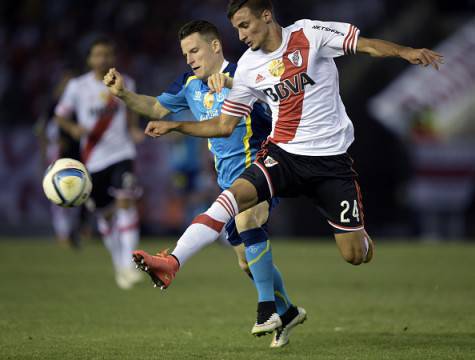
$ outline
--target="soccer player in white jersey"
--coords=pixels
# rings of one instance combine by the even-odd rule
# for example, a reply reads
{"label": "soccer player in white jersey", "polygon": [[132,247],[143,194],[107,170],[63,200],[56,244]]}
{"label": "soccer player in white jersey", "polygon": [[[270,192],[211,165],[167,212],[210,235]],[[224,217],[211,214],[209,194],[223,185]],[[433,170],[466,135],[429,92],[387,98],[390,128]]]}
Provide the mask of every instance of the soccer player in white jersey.
{"label": "soccer player in white jersey", "polygon": [[[239,61],[232,89],[224,104],[220,117],[200,122],[157,122],[146,130],[152,135],[160,136],[171,131],[202,137],[221,137],[229,136],[242,116],[246,115],[257,100],[267,103],[271,107],[273,118],[272,131],[255,162],[231,185],[205,213],[222,227],[230,218],[256,204],[273,196],[292,197],[303,195],[311,199],[333,229],[336,242],[342,257],[354,266],[369,262],[373,255],[373,243],[365,230],[361,194],[347,149],[353,141],[353,127],[339,95],[338,74],[333,58],[347,54],[364,53],[378,57],[394,56],[404,59],[413,64],[430,65],[437,69],[443,58],[440,54],[427,49],[415,49],[380,40],[363,38],[355,26],[342,23],[301,20],[283,29],[275,20],[270,0],[231,0],[228,9],[228,17],[239,34],[239,39],[249,47]],[[172,255],[178,254],[193,243],[193,253],[199,252],[200,244],[206,244],[218,237],[220,226],[213,230],[195,219],[178,241]],[[173,279],[177,270],[175,256],[152,256],[142,251],[135,251],[134,256],[145,263],[157,277]],[[218,82],[214,90],[219,91],[224,84]]]}
{"label": "soccer player in white jersey", "polygon": [[[81,142],[81,159],[91,174],[93,185],[91,197],[94,202],[98,221],[98,227],[105,245],[111,254],[116,276],[117,285],[121,288],[127,289],[140,279],[140,274],[135,269],[130,259],[133,250],[138,245],[139,235],[139,221],[135,201],[139,191],[133,174],[133,163],[136,153],[133,139],[138,141],[143,137],[143,133],[137,126],[137,116],[127,110],[122,102],[110,94],[107,88],[102,82],[103,77],[115,61],[114,46],[112,42],[104,37],[93,42],[90,48],[87,61],[91,71],[69,81],[55,111],[56,120],[61,127],[72,136]],[[134,89],[135,85],[131,78],[125,77],[128,87]],[[76,113],[77,123],[71,120],[72,113]]]}

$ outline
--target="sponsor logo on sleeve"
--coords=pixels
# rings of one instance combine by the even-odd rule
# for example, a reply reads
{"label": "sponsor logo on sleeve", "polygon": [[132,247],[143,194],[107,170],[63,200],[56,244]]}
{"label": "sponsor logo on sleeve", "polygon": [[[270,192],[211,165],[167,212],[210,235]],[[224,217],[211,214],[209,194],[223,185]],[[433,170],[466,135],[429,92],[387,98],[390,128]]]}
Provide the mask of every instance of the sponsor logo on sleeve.
{"label": "sponsor logo on sleeve", "polygon": [[344,36],[345,34],[339,31],[338,30],[323,26],[318,25],[314,25],[312,28],[316,30],[326,31],[334,33],[341,36]]}

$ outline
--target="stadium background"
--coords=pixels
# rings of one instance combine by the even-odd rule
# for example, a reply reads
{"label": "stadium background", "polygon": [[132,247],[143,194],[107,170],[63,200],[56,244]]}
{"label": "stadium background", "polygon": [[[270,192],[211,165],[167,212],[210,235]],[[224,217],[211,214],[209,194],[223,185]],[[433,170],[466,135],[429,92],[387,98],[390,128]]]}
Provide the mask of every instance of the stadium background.
{"label": "stadium background", "polygon": [[[119,70],[135,78],[141,93],[158,96],[180,72],[187,70],[176,36],[178,28],[189,19],[203,18],[214,22],[221,31],[226,58],[235,62],[244,49],[225,16],[225,0],[179,1],[168,7],[161,1],[5,1],[0,6],[0,156],[0,235],[51,234],[48,204],[41,191],[40,182],[45,166],[41,159],[37,134],[38,120],[48,118],[56,86],[65,72],[83,73],[86,48],[95,36],[106,33],[117,42]],[[340,75],[341,93],[348,112],[355,125],[356,141],[350,150],[356,162],[364,197],[367,228],[374,236],[438,239],[470,238],[475,234],[475,147],[473,127],[473,111],[468,111],[456,120],[462,130],[436,126],[443,120],[431,115],[435,112],[428,104],[415,109],[401,102],[395,125],[388,120],[385,103],[395,95],[384,91],[411,67],[398,59],[375,59],[358,56],[337,59]],[[277,18],[284,26],[300,18],[309,18],[350,22],[357,25],[364,36],[382,38],[415,47],[436,48],[445,42],[448,53],[458,53],[466,46],[457,64],[447,64],[439,74],[430,69],[418,69],[406,89],[419,88],[426,92],[435,87],[458,96],[448,105],[459,104],[460,98],[468,98],[473,107],[475,56],[474,1],[386,1],[382,0],[288,1],[275,0]],[[204,142],[171,136],[160,140],[148,140],[138,147],[140,154],[136,165],[145,193],[140,203],[143,234],[173,235],[179,233],[195,213],[208,204],[216,194],[211,161]],[[329,227],[306,200],[284,200],[272,218],[272,235],[318,236],[331,234]],[[466,42],[450,38],[467,27]],[[449,76],[462,69],[462,85]],[[432,97],[435,104],[444,100],[443,92]],[[201,156],[187,156],[198,152]],[[425,72],[431,80],[423,78]]]}

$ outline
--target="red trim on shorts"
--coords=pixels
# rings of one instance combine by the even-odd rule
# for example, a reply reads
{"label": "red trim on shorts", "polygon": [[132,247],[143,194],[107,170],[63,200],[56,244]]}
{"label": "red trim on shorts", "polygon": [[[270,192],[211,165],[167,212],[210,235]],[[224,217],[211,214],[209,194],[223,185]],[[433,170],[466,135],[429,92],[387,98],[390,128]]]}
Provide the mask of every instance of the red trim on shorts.
{"label": "red trim on shorts", "polygon": [[272,183],[271,178],[268,172],[263,165],[256,161],[253,163],[263,172],[265,177],[268,184],[270,195],[272,197],[274,197],[274,189]]}
{"label": "red trim on shorts", "polygon": [[[280,142],[287,143],[295,138],[296,133],[302,117],[305,89],[301,89],[298,94],[292,94],[284,99],[280,100],[278,114],[278,118],[275,124],[272,135],[273,142]],[[285,70],[280,79],[281,84],[285,80],[294,81],[296,76],[299,83],[298,75],[303,72],[307,71],[309,52],[309,42],[302,28],[300,30],[292,33],[289,40],[287,47],[282,58],[285,68]],[[298,50],[302,59],[302,66],[295,66],[289,59],[289,55]]]}
{"label": "red trim on shorts", "polygon": [[206,226],[210,228],[219,233],[220,233],[224,225],[224,223],[216,220],[205,214],[200,214],[193,220],[192,224],[201,224]]}
{"label": "red trim on shorts", "polygon": [[361,222],[364,227],[364,213],[363,206],[362,195],[360,187],[357,181],[355,179],[354,181],[357,192],[357,201],[360,213],[361,221]]}
{"label": "red trim on shorts", "polygon": [[109,127],[115,114],[117,113],[118,107],[118,103],[111,94],[102,114],[98,118],[92,130],[87,137],[86,144],[81,153],[82,162],[86,164],[94,148],[99,142],[105,132]]}
{"label": "red trim on shorts", "polygon": [[326,221],[333,227],[340,230],[352,232],[350,231],[356,231],[364,229],[364,225],[362,225],[355,227],[348,227],[337,224],[334,223],[329,220]]}

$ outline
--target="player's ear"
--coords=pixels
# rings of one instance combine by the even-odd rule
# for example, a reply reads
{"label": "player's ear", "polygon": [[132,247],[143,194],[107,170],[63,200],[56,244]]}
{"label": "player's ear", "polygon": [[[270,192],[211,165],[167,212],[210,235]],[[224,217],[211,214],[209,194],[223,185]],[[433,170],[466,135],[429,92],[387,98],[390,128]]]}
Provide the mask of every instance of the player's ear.
{"label": "player's ear", "polygon": [[273,18],[272,16],[272,12],[268,9],[266,9],[262,12],[261,17],[264,21],[267,24],[271,23]]}
{"label": "player's ear", "polygon": [[222,49],[221,42],[217,39],[213,39],[211,43],[211,45],[213,52],[218,53],[222,51]]}

